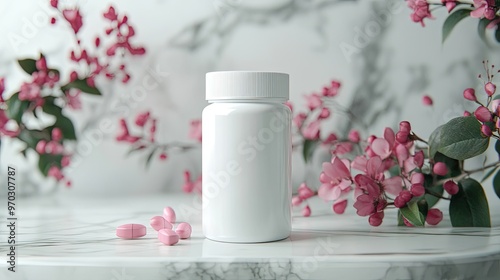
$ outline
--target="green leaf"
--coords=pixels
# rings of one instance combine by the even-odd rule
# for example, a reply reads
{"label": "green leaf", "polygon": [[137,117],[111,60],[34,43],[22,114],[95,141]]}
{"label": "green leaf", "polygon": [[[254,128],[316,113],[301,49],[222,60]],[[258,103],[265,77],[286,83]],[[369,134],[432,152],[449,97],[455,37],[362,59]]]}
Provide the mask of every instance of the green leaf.
{"label": "green leaf", "polygon": [[63,92],[70,89],[71,88],[75,88],[87,93],[94,95],[102,95],[100,91],[95,87],[92,87],[87,84],[87,78],[83,79],[78,79],[67,84],[61,87],[61,89]]}
{"label": "green leaf", "polygon": [[413,225],[417,227],[423,227],[425,222],[425,218],[423,217],[422,213],[419,212],[419,208],[416,201],[412,203],[408,203],[408,206],[399,209],[404,217],[405,218]]}
{"label": "green leaf", "polygon": [[36,60],[32,59],[22,59],[17,61],[20,66],[26,73],[31,75],[33,72],[37,71],[36,64]]}
{"label": "green leaf", "polygon": [[30,148],[35,149],[37,144],[40,139],[37,139],[31,131],[27,129],[22,129],[24,130],[21,130],[18,136],[18,139],[24,142]]}
{"label": "green leaf", "polygon": [[424,218],[423,219],[425,222],[425,218],[426,219],[429,207],[427,201],[423,198],[417,202],[417,203],[420,214],[422,214]]}
{"label": "green leaf", "polygon": [[303,149],[302,153],[304,160],[305,163],[309,162],[312,158],[313,155],[316,148],[319,143],[319,140],[310,140],[306,139],[303,144]]}
{"label": "green leaf", "polygon": [[481,133],[481,126],[475,117],[471,116],[466,117],[458,117],[451,120],[447,123],[437,128],[431,135],[429,142],[429,147],[430,155],[433,159],[437,151],[453,159],[462,160],[474,157],[483,153],[488,148],[489,142],[489,137],[484,137]]}
{"label": "green leaf", "polygon": [[497,27],[496,31],[495,32],[495,38],[497,42],[500,42],[500,28]]}
{"label": "green leaf", "polygon": [[479,36],[485,44],[489,46],[490,44],[486,36],[486,28],[490,21],[486,18],[483,18],[479,20],[477,31],[478,31]]}
{"label": "green leaf", "polygon": [[470,178],[459,181],[459,192],[451,198],[449,209],[452,226],[457,227],[491,227],[489,209],[488,203],[483,188],[480,183]]}
{"label": "green leaf", "polygon": [[22,123],[22,117],[24,113],[28,108],[30,104],[30,102],[26,100],[23,101],[19,100],[19,92],[17,92],[11,96],[6,102],[8,107],[7,112],[7,114],[9,118],[14,120],[18,123]]}
{"label": "green leaf", "polygon": [[39,169],[44,176],[47,176],[50,167],[55,166],[61,168],[61,165],[62,155],[61,155],[41,154],[43,155],[39,155],[39,159],[38,164]]}
{"label": "green leaf", "polygon": [[499,199],[500,197],[500,171],[498,172],[497,172],[493,180],[493,186],[495,193]]}
{"label": "green leaf", "polygon": [[456,10],[447,17],[443,25],[442,32],[442,42],[443,44],[448,37],[455,26],[462,20],[470,15],[471,10],[469,9],[458,9],[460,10]]}
{"label": "green leaf", "polygon": [[498,167],[496,167],[491,169],[483,176],[483,177],[481,181],[482,184],[485,180],[486,180],[496,171]]}
{"label": "green leaf", "polygon": [[143,145],[140,145],[133,147],[128,151],[126,155],[128,156],[137,151],[139,151],[145,149],[145,146]]}
{"label": "green leaf", "polygon": [[405,226],[403,219],[403,218],[402,214],[400,210],[398,210],[397,216],[398,222],[398,226]]}
{"label": "green leaf", "polygon": [[42,107],[43,111],[48,114],[53,115],[56,119],[55,124],[49,128],[51,129],[55,127],[60,128],[64,139],[67,140],[75,140],[77,139],[75,131],[74,126],[71,120],[62,113],[62,108],[54,104],[55,97],[49,96],[45,98],[44,104]]}
{"label": "green leaf", "polygon": [[146,163],[145,167],[148,168],[150,166],[153,156],[157,150],[156,146],[155,148],[153,148],[151,152],[148,155],[146,159]]}
{"label": "green leaf", "polygon": [[495,144],[495,150],[499,156],[500,159],[500,140],[497,140]]}

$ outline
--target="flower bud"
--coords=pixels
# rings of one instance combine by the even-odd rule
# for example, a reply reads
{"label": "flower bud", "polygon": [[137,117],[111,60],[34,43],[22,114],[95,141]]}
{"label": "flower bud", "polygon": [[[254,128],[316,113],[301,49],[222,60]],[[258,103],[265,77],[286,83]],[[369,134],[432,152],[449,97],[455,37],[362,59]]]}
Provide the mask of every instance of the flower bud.
{"label": "flower bud", "polygon": [[380,226],[383,220],[384,216],[384,212],[377,212],[370,215],[369,220],[369,224],[372,226],[377,227],[375,226]]}
{"label": "flower bud", "polygon": [[445,163],[441,162],[437,162],[434,166],[433,168],[433,172],[437,175],[444,176],[448,173],[448,169]]}
{"label": "flower bud", "polygon": [[490,82],[489,82],[485,84],[485,88],[484,86],[486,92],[488,96],[492,96],[495,93],[496,89],[496,85]]}
{"label": "flower bud", "polygon": [[484,106],[480,106],[475,110],[474,115],[480,122],[488,122],[492,120],[491,112],[485,107]]}
{"label": "flower bud", "polygon": [[449,180],[444,183],[443,187],[450,195],[454,195],[458,193],[459,189],[458,185],[452,180]]}
{"label": "flower bud", "polygon": [[464,90],[463,95],[465,99],[472,101],[477,101],[477,99],[475,95],[475,90],[472,88],[468,88]]}
{"label": "flower bud", "polygon": [[492,132],[489,126],[484,124],[481,127],[481,131],[484,136],[486,137],[490,137],[492,134]]}
{"label": "flower bud", "polygon": [[419,197],[425,194],[425,189],[423,185],[421,184],[415,184],[411,186],[411,192],[415,197]]}
{"label": "flower bud", "polygon": [[436,208],[433,208],[428,210],[426,218],[426,222],[430,225],[437,225],[443,218],[443,214],[440,210]]}

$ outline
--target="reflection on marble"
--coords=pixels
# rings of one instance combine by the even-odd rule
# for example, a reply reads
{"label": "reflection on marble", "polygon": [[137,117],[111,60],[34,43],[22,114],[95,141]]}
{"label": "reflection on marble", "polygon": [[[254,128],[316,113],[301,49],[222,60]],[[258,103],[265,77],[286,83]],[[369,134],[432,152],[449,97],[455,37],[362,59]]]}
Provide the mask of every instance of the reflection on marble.
{"label": "reflection on marble", "polygon": [[[490,229],[456,228],[449,227],[449,221],[444,221],[442,226],[421,229],[396,227],[390,213],[380,228],[371,228],[363,218],[357,217],[352,213],[341,216],[319,211],[311,218],[294,217],[292,235],[287,239],[274,243],[242,244],[221,243],[205,239],[201,231],[201,215],[195,211],[185,211],[180,209],[197,209],[190,195],[168,195],[130,198],[82,199],[61,196],[49,199],[26,199],[19,201],[17,241],[17,273],[8,272],[5,261],[0,262],[0,279],[107,279],[114,280],[137,279],[497,279],[500,274],[500,217],[494,216],[493,223],[495,227]],[[163,207],[168,205],[176,208],[179,220],[190,222],[193,226],[192,238],[180,241],[177,246],[166,246],[157,241],[155,231],[148,224],[148,234],[143,238],[136,240],[123,240],[114,236],[116,226],[125,223],[140,223],[147,224],[152,216],[160,214]],[[6,252],[7,244],[2,241],[0,247],[2,252]],[[2,230],[0,240],[6,239],[6,233]],[[316,209],[321,208],[322,202],[317,201]]]}

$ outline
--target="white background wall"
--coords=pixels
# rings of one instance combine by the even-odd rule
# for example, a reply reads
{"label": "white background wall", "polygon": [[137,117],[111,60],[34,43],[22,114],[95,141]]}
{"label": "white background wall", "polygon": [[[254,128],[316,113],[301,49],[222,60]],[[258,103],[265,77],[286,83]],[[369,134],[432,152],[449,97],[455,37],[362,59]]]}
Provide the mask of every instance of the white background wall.
{"label": "white background wall", "polygon": [[[481,83],[475,77],[482,70],[481,59],[496,59],[476,34],[476,20],[468,19],[461,23],[445,44],[441,45],[441,27],[446,13],[444,9],[434,12],[437,20],[426,20],[427,27],[423,28],[409,19],[410,10],[403,1],[364,0],[360,1],[302,1],[284,0],[260,1],[238,0],[204,0],[94,1],[78,1],[84,16],[84,26],[81,31],[82,41],[89,40],[106,28],[101,15],[112,2],[120,14],[126,12],[136,31],[135,42],[144,44],[148,50],[146,56],[129,60],[134,78],[128,86],[102,82],[98,84],[106,94],[116,100],[126,100],[131,111],[125,113],[109,108],[106,113],[115,120],[121,117],[132,119],[136,113],[149,109],[160,119],[160,141],[190,141],[187,137],[189,120],[200,117],[204,105],[204,73],[216,70],[260,70],[288,72],[291,76],[291,99],[299,109],[304,103],[303,95],[320,89],[334,78],[344,83],[338,101],[347,107],[360,100],[365,100],[358,110],[366,120],[372,120],[376,111],[384,111],[383,117],[370,125],[370,131],[363,132],[380,134],[385,126],[395,127],[400,120],[410,120],[416,132],[427,138],[435,126],[463,113],[462,90],[467,87],[479,87]],[[167,162],[154,162],[149,170],[145,170],[142,158],[137,156],[125,157],[128,146],[116,143],[113,134],[107,134],[103,142],[92,147],[92,152],[81,161],[70,174],[74,183],[71,193],[134,193],[180,189],[183,169],[200,170],[200,152],[195,151],[186,156],[172,154]],[[60,19],[56,26],[50,26],[47,19],[55,13],[45,0],[21,0],[0,2],[0,76],[6,76],[10,92],[23,78],[14,58],[37,55],[41,50],[46,54],[50,65],[67,66],[72,32]],[[140,86],[149,68],[169,73],[155,90],[149,91],[145,99],[139,102],[130,101],[135,89]],[[354,55],[346,57],[339,46],[343,43],[354,45],[358,30],[372,29],[376,21],[383,23],[383,30],[369,38],[369,44]],[[79,129],[95,114],[91,109],[101,101],[88,97],[83,110],[75,115]],[[12,144],[5,143],[2,152],[2,164],[14,162],[28,171],[32,169],[16,156]],[[302,162],[297,154],[294,164],[294,182],[299,185],[304,176]],[[202,41],[196,48],[192,47],[190,27],[202,22],[199,34]],[[421,98],[424,93],[434,97],[435,106],[431,108],[422,106]],[[342,129],[347,127],[345,119],[337,115],[329,125]],[[14,37],[22,37],[22,44],[11,43]],[[60,1],[62,5],[72,6],[75,1]],[[383,109],[388,102],[394,102],[390,107]]]}

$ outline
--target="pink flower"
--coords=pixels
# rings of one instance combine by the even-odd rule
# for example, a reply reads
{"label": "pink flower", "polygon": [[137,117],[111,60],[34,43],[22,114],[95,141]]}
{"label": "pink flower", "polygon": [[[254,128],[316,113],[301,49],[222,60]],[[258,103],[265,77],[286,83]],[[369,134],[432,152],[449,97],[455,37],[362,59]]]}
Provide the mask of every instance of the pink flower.
{"label": "pink flower", "polygon": [[41,91],[40,86],[35,83],[23,83],[20,88],[19,96],[19,100],[24,100],[33,101],[41,97]]}
{"label": "pink flower", "polygon": [[183,191],[187,193],[190,193],[194,191],[200,194],[201,194],[202,188],[202,179],[201,175],[194,181],[191,180],[191,176],[190,171],[186,170],[185,172],[184,170],[184,183],[182,187]]}
{"label": "pink flower", "polygon": [[120,119],[120,130],[118,135],[116,138],[117,141],[122,141],[132,143],[134,143],[141,139],[140,138],[140,137],[131,136],[129,133],[128,127],[125,120],[124,119]]}
{"label": "pink flower", "polygon": [[330,145],[334,143],[338,139],[335,133],[330,133],[324,141],[323,139],[323,144],[328,145]]}
{"label": "pink flower", "polygon": [[353,206],[357,209],[357,214],[360,216],[367,216],[372,214],[378,212],[378,210],[382,210],[385,205],[380,209],[379,203],[380,205],[387,203],[381,197],[381,192],[379,187],[373,179],[365,175],[360,174],[355,177],[356,184],[361,194],[356,197],[356,201]]}
{"label": "pink flower", "polygon": [[81,91],[77,89],[71,88],[65,92],[66,99],[67,101],[67,105],[72,109],[77,110],[82,108],[81,100],[80,99],[80,95]]}
{"label": "pink flower", "polygon": [[292,121],[293,121],[293,122],[297,127],[301,127],[306,119],[307,119],[307,115],[304,113],[300,113],[298,114],[294,117]]}
{"label": "pink flower", "polygon": [[315,93],[308,95],[305,96],[309,110],[311,110],[311,111],[321,106],[322,106],[323,102],[320,95]]}
{"label": "pink flower", "polygon": [[63,136],[62,132],[60,128],[54,127],[56,128],[53,128],[51,133],[52,137],[52,140],[58,142],[62,140]]}
{"label": "pink flower", "polygon": [[78,9],[66,9],[62,11],[63,15],[63,16],[70,24],[75,34],[77,34],[83,24],[82,17]]}
{"label": "pink flower", "polygon": [[477,99],[475,95],[475,90],[472,88],[468,88],[464,90],[463,95],[465,99],[472,101],[477,101]]}
{"label": "pink flower", "polygon": [[499,108],[500,103],[500,99],[494,99],[496,100],[492,100],[490,106],[491,111],[498,116],[499,114],[500,116],[500,106]]}
{"label": "pink flower", "polygon": [[42,56],[41,58],[36,61],[36,68],[40,71],[46,71],[47,69],[47,65],[45,57]]}
{"label": "pink flower", "polygon": [[111,6],[109,7],[107,12],[103,14],[103,17],[111,21],[113,21],[117,20],[117,15],[115,11],[114,7]]}
{"label": "pink flower", "polygon": [[50,4],[53,8],[57,8],[58,6],[58,0],[50,0]]}
{"label": "pink flower", "polygon": [[61,160],[61,165],[63,168],[69,166],[71,161],[71,160],[70,156],[63,156]]}
{"label": "pink flower", "polygon": [[433,173],[435,173],[437,175],[444,176],[448,173],[448,169],[445,163],[441,162],[436,162],[433,168]]}
{"label": "pink flower", "polygon": [[390,146],[388,141],[382,138],[376,138],[371,144],[371,150],[377,155],[384,159],[388,158],[392,153],[392,147]]}
{"label": "pink flower", "polygon": [[190,124],[190,128],[188,136],[190,138],[196,140],[201,143],[202,141],[202,124],[201,120],[192,120]]}
{"label": "pink flower", "polygon": [[441,1],[446,7],[449,13],[455,8],[457,4],[456,5],[456,0],[441,0]]}
{"label": "pink flower", "polygon": [[322,108],[320,114],[318,115],[318,119],[325,119],[329,117],[331,113],[329,109],[327,108]]}
{"label": "pink flower", "polygon": [[322,199],[326,201],[336,200],[340,197],[342,193],[346,193],[350,191],[352,182],[351,176],[349,168],[348,169],[349,164],[348,160],[342,160],[334,156],[331,163],[323,162],[323,171],[320,177],[321,185],[318,190],[318,196]]}
{"label": "pink flower", "polygon": [[430,11],[428,2],[425,0],[408,0],[408,5],[412,10],[413,8],[413,12],[410,17],[415,22],[420,22],[423,27],[425,27],[423,20],[426,18],[434,19],[433,18]]}
{"label": "pink flower", "polygon": [[494,19],[496,13],[495,0],[474,0],[474,6],[476,9],[470,13],[470,16],[476,18],[486,18],[490,20]]}
{"label": "pink flower", "polygon": [[335,201],[332,207],[334,212],[337,214],[342,214],[344,213],[347,206],[347,200],[345,199],[342,199]]}
{"label": "pink flower", "polygon": [[168,157],[166,153],[162,152],[164,153],[162,153],[159,155],[159,159],[163,161],[167,159],[167,157]]}
{"label": "pink flower", "polygon": [[467,111],[464,111],[463,116],[468,117],[466,116],[471,116],[471,113]]}
{"label": "pink flower", "polygon": [[492,136],[492,132],[490,127],[488,125],[484,124],[481,126],[481,130],[482,134],[486,137],[488,137]]}
{"label": "pink flower", "polygon": [[431,106],[433,105],[433,101],[431,97],[427,95],[424,95],[422,98],[422,100],[423,104],[427,106]]}
{"label": "pink flower", "polygon": [[150,142],[155,142],[156,126],[157,121],[156,119],[152,119],[152,123],[150,129],[150,136],[149,138]]}
{"label": "pink flower", "polygon": [[302,211],[302,215],[305,217],[309,217],[311,214],[311,210],[309,206],[310,205],[308,205],[304,207]]}
{"label": "pink flower", "polygon": [[491,112],[485,107],[484,106],[480,106],[475,110],[474,114],[477,119],[481,122],[488,122],[492,120]]}
{"label": "pink flower", "polygon": [[148,111],[137,115],[135,120],[135,124],[138,126],[143,127],[149,119],[150,117],[150,112]]}
{"label": "pink flower", "polygon": [[443,214],[439,209],[435,208],[431,208],[430,210],[429,208],[426,218],[426,222],[430,225],[436,225],[440,223],[443,218]]}
{"label": "pink flower", "polygon": [[298,196],[303,200],[305,200],[314,196],[315,195],[314,191],[309,188],[305,183],[303,183],[299,186],[298,191]]}
{"label": "pink flower", "polygon": [[419,197],[425,194],[425,187],[421,184],[415,184],[411,186],[411,194],[416,197]]}
{"label": "pink flower", "polygon": [[353,146],[352,143],[348,142],[340,142],[335,145],[335,149],[332,152],[333,155],[338,155],[336,156],[343,155],[349,153],[353,150]]}
{"label": "pink flower", "polygon": [[293,104],[289,101],[287,101],[283,104],[286,106],[293,112]]}
{"label": "pink flower", "polygon": [[319,120],[316,120],[311,122],[302,130],[303,137],[310,140],[315,140],[319,138],[320,136],[320,122]]}
{"label": "pink flower", "polygon": [[352,142],[357,143],[359,143],[360,139],[360,135],[358,131],[356,130],[351,130],[348,135],[348,139]]}
{"label": "pink flower", "polygon": [[304,201],[298,196],[294,196],[293,198],[292,196],[292,200],[291,202],[293,206],[298,206]]}
{"label": "pink flower", "polygon": [[484,89],[485,87],[485,92],[486,92],[488,96],[492,96],[495,93],[496,89],[496,85],[491,82],[489,82],[485,84]]}
{"label": "pink flower", "polygon": [[341,85],[341,83],[337,81],[333,80],[335,81],[332,81],[330,87],[324,87],[322,91],[322,95],[326,97],[332,97],[336,96]]}
{"label": "pink flower", "polygon": [[0,109],[0,134],[2,134],[9,137],[15,137],[19,135],[20,131],[19,127],[17,130],[9,130],[6,128],[7,124],[9,121],[9,119],[6,113],[3,109]]}
{"label": "pink flower", "polygon": [[62,180],[64,177],[64,176],[61,171],[57,166],[51,166],[49,170],[47,175],[54,178],[58,181]]}
{"label": "pink flower", "polygon": [[45,154],[45,151],[47,142],[44,140],[40,140],[37,144],[35,149],[37,153],[41,154]]}
{"label": "pink flower", "polygon": [[458,193],[459,192],[459,188],[457,184],[452,180],[447,180],[443,185],[443,187],[447,193],[448,192],[450,195],[454,195]]}
{"label": "pink flower", "polygon": [[384,213],[382,210],[381,212],[377,212],[370,215],[369,220],[369,224],[372,226],[376,227],[381,225],[384,217]]}

